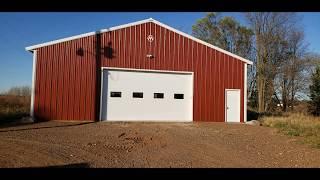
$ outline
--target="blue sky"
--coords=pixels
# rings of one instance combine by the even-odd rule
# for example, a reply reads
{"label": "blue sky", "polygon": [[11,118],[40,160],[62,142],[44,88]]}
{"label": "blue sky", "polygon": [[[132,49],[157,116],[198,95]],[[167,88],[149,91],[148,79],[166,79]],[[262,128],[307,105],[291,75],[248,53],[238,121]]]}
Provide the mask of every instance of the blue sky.
{"label": "blue sky", "polygon": [[[191,34],[191,27],[197,20],[206,14],[200,12],[186,13],[177,12],[175,13],[122,13],[118,12],[116,13],[0,13],[0,21],[1,23],[0,34],[0,92],[4,91],[13,86],[22,85],[31,85],[32,73],[32,53],[24,51],[26,46],[32,45],[57,39],[84,33],[93,31],[144,19],[151,17],[168,25]],[[306,40],[309,44],[310,50],[320,53],[320,43],[319,39],[320,25],[320,13],[298,13],[302,18],[301,24],[305,31]],[[224,13],[224,15],[232,16],[245,25],[246,21],[241,13]]]}

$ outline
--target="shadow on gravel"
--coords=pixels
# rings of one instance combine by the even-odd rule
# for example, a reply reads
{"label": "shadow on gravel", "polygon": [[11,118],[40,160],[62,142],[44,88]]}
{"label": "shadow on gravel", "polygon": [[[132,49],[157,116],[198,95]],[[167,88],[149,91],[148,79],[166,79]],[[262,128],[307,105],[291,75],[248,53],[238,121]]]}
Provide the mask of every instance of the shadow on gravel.
{"label": "shadow on gravel", "polygon": [[74,163],[76,164],[72,164],[60,165],[52,166],[36,167],[25,167],[28,168],[90,168],[90,165],[87,163]]}
{"label": "shadow on gravel", "polygon": [[19,126],[25,125],[34,124],[34,121],[30,119],[21,118],[19,119],[11,119],[1,120],[0,123],[0,128],[16,127]]}
{"label": "shadow on gravel", "polygon": [[[1,130],[0,129],[0,133],[2,132],[6,132],[21,131],[32,130],[39,129],[43,129],[58,128],[68,127],[75,126],[79,126],[87,124],[96,123],[94,122],[82,122],[84,123],[71,124],[67,124],[59,125],[51,126],[35,127],[25,128],[17,129]],[[0,128],[5,128],[2,126],[0,126]],[[35,124],[39,124],[37,123],[32,123]],[[13,126],[8,126],[11,127]]]}

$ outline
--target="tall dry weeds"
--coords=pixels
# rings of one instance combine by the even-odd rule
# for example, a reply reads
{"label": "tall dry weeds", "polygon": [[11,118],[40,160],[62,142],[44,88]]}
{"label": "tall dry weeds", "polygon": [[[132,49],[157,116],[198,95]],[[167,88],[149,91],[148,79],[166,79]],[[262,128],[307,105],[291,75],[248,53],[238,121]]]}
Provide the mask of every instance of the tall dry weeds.
{"label": "tall dry weeds", "polygon": [[305,142],[315,147],[320,148],[320,117],[316,117],[300,113],[292,113],[284,116],[274,117],[276,116],[265,117],[261,118],[262,124],[265,126],[277,128],[279,131],[287,135],[304,137],[303,143],[304,142]]}
{"label": "tall dry weeds", "polygon": [[0,98],[0,123],[6,121],[8,121],[18,119],[22,117],[27,116],[29,115],[30,105],[30,96],[19,96],[5,95],[1,95]]}

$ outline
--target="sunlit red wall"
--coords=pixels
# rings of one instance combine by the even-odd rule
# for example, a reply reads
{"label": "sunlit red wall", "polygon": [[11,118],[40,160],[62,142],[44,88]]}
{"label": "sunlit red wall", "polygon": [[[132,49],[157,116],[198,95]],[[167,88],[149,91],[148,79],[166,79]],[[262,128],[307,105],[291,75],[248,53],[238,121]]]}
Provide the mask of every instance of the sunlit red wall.
{"label": "sunlit red wall", "polygon": [[[142,24],[100,34],[51,45],[37,49],[37,56],[35,88],[34,111],[35,117],[40,120],[89,120],[93,121],[98,120],[99,115],[100,93],[100,85],[101,67],[113,67],[143,69],[168,70],[173,71],[190,71],[194,72],[194,121],[206,121],[225,122],[225,89],[241,89],[241,122],[243,122],[244,78],[244,62],[185,37],[151,22]],[[154,41],[150,43],[146,37],[152,33]],[[82,56],[76,53],[80,48],[84,50]],[[150,59],[145,56],[148,54],[153,54],[154,58]],[[111,58],[110,53],[111,48],[113,52]]]}

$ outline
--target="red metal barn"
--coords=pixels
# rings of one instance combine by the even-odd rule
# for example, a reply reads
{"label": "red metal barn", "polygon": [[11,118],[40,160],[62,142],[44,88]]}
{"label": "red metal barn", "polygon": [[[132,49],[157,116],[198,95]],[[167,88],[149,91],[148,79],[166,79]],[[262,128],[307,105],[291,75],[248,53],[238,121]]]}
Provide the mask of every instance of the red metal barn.
{"label": "red metal barn", "polygon": [[54,120],[105,121],[201,121],[224,122],[244,122],[246,118],[246,100],[247,64],[253,64],[250,61],[207,43],[150,18],[149,19],[62,39],[27,47],[26,50],[33,52],[33,73],[31,105],[31,116],[40,121]]}

